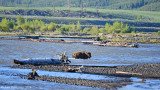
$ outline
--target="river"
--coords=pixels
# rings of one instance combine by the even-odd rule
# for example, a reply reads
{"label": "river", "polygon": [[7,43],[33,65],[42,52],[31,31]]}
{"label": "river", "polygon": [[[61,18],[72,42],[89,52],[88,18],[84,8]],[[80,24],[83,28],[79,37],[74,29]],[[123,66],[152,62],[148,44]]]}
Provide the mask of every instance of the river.
{"label": "river", "polygon": [[[90,45],[85,45],[81,43],[65,43],[41,42],[24,41],[16,40],[0,40],[0,89],[6,89],[10,90],[11,88],[16,89],[24,89],[28,90],[33,89],[49,89],[53,88],[58,89],[69,89],[73,90],[78,89],[78,90],[87,89],[91,89],[91,90],[95,89],[97,90],[102,88],[95,88],[83,86],[68,85],[64,84],[57,83],[53,83],[41,81],[30,81],[23,79],[20,78],[20,77],[8,74],[7,73],[13,73],[13,70],[5,66],[15,65],[11,62],[15,59],[37,58],[51,58],[58,57],[58,55],[62,53],[67,52],[67,54],[71,60],[73,65],[89,65],[108,66],[123,65],[127,65],[143,63],[160,63],[160,45],[148,44],[140,44],[140,47],[138,48],[115,47],[106,47]],[[160,88],[160,80],[152,80],[146,79],[147,83],[129,85],[118,89],[124,90],[129,88],[133,90],[134,89],[156,89]],[[92,56],[90,59],[86,60],[76,60],[72,58],[72,54],[78,51],[86,51],[91,52]],[[16,73],[18,74],[24,70],[19,70],[15,69],[14,75]],[[54,75],[60,75],[63,73],[60,73],[54,72]],[[101,79],[105,78],[109,78],[108,77],[100,75]],[[139,78],[132,78],[134,82],[135,81],[139,80]],[[85,77],[89,77],[85,75],[83,75],[78,76],[82,78]],[[47,72],[41,71],[38,72],[42,74]],[[29,73],[29,70],[26,70],[25,73]],[[98,76],[92,76],[93,78]],[[148,86],[151,84],[152,87]],[[65,76],[60,76],[63,77]]]}

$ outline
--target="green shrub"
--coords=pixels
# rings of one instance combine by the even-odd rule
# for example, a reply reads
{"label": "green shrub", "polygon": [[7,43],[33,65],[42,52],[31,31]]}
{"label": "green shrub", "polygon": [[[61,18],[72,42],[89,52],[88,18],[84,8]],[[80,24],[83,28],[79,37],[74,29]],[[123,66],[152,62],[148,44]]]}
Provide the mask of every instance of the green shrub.
{"label": "green shrub", "polygon": [[157,34],[158,35],[160,36],[160,31],[158,31]]}

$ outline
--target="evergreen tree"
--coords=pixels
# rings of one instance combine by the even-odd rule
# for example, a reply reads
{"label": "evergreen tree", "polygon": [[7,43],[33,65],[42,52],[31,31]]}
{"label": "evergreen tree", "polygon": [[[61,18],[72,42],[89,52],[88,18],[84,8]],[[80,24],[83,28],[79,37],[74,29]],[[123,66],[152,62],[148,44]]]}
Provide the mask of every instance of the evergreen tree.
{"label": "evergreen tree", "polygon": [[114,22],[113,24],[114,32],[116,33],[120,33],[122,28],[121,27],[121,23],[117,22]]}
{"label": "evergreen tree", "polygon": [[25,23],[25,19],[19,16],[18,16],[16,20],[17,20],[17,25],[19,26]]}
{"label": "evergreen tree", "polygon": [[93,26],[89,32],[87,33],[94,35],[98,35],[99,31],[98,27],[97,26]]}
{"label": "evergreen tree", "polygon": [[138,15],[137,18],[137,20],[141,20],[142,19],[142,15]]}
{"label": "evergreen tree", "polygon": [[83,33],[87,33],[92,29],[88,28],[84,28],[83,31]]}
{"label": "evergreen tree", "polygon": [[2,31],[7,32],[10,30],[10,21],[5,18],[4,19],[3,18],[0,24],[0,25],[2,29]]}
{"label": "evergreen tree", "polygon": [[25,24],[21,25],[22,30],[23,28],[24,33],[29,33],[29,25],[28,24]]}
{"label": "evergreen tree", "polygon": [[48,29],[48,27],[44,25],[40,27],[40,31],[43,32],[47,31]]}
{"label": "evergreen tree", "polygon": [[158,31],[157,34],[158,35],[160,36],[160,31]]}
{"label": "evergreen tree", "polygon": [[76,32],[81,32],[81,25],[79,21],[77,23]]}
{"label": "evergreen tree", "polygon": [[57,26],[55,23],[51,22],[48,26],[48,31],[55,31],[56,30],[56,26]]}
{"label": "evergreen tree", "polygon": [[13,29],[15,25],[15,22],[12,18],[9,22],[9,26],[12,30]]}
{"label": "evergreen tree", "polygon": [[70,32],[75,32],[75,28],[76,28],[74,23],[70,25]]}

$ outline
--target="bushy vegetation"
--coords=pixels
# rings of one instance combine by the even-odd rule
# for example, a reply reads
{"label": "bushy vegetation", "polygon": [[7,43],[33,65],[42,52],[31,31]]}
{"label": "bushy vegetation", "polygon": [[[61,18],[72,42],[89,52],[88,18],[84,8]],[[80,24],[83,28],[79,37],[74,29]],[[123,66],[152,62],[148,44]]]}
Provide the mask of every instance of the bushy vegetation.
{"label": "bushy vegetation", "polygon": [[134,30],[131,30],[130,26],[127,24],[122,23],[124,22],[114,22],[113,25],[112,25],[108,23],[106,23],[105,28],[99,28],[96,26],[94,26],[90,28],[84,28],[83,31],[80,23],[79,20],[76,25],[74,23],[69,25],[64,25],[60,26],[55,23],[51,22],[50,24],[45,24],[43,21],[39,20],[32,20],[30,21],[26,19],[28,18],[23,18],[18,16],[16,20],[16,21],[11,19],[11,20],[4,18],[0,23],[0,31],[5,32],[14,32],[12,31],[19,32],[29,33],[42,32],[52,32],[57,31],[64,32],[81,33],[86,33],[94,35],[98,35],[100,33],[108,34],[123,33],[130,33]]}
{"label": "bushy vegetation", "polygon": [[2,21],[0,23],[0,31],[7,32],[14,32],[12,31],[18,32],[23,31],[21,32],[28,33],[35,33],[36,31],[40,32],[51,31],[55,31],[56,29],[57,27],[58,29],[58,25],[54,23],[50,23],[49,25],[45,25],[45,23],[43,21],[39,20],[33,20],[31,21],[27,20],[27,17],[26,19],[18,16],[16,20],[17,21],[10,19],[12,20],[7,20],[6,18],[2,19]]}
{"label": "bushy vegetation", "polygon": [[70,25],[65,25],[61,26],[61,27],[57,25],[58,24],[52,22],[49,24],[48,25],[43,22],[44,21],[39,20],[35,19],[37,20],[27,20],[27,18],[23,18],[18,16],[16,20],[12,20],[12,19],[10,20],[5,18],[1,20],[3,21],[0,22],[0,31],[5,32],[14,32],[12,31],[17,32],[31,33],[40,32],[53,32],[57,30],[58,31],[63,31],[67,32],[71,31],[72,32],[76,32],[80,31],[81,27],[80,26],[80,24],[78,20],[77,28],[76,29],[74,24]]}
{"label": "bushy vegetation", "polygon": [[105,28],[102,28],[98,29],[98,27],[94,26],[90,28],[84,28],[83,32],[86,33],[94,35],[97,35],[99,33],[109,34],[124,33],[129,33],[134,32],[134,29],[131,29],[129,25],[127,24],[122,23],[124,22],[114,22],[113,25],[112,25],[108,23],[105,24]]}
{"label": "bushy vegetation", "polygon": [[160,36],[160,31],[158,31],[157,34],[158,35]]}
{"label": "bushy vegetation", "polygon": [[2,21],[0,23],[0,31],[8,32],[12,29],[14,28],[15,22],[15,21],[11,19],[12,20],[8,20],[6,18],[2,19]]}
{"label": "bushy vegetation", "polygon": [[160,2],[160,0],[0,0],[0,6],[10,6],[17,7],[15,6],[20,7],[55,7],[53,6],[58,7],[64,7],[68,6],[73,7],[88,7],[93,8],[93,7],[109,9],[123,9],[128,10],[135,9],[146,10],[150,11],[151,10],[156,11],[160,10],[160,4],[156,4]]}

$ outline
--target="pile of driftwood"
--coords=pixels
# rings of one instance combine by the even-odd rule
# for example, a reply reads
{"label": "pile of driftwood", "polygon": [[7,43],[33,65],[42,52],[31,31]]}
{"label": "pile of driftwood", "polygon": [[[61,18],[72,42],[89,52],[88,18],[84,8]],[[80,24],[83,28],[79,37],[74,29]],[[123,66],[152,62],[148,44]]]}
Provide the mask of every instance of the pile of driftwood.
{"label": "pile of driftwood", "polygon": [[138,48],[139,44],[138,46],[138,43],[133,43],[123,42],[119,42],[105,41],[97,41],[93,42],[93,45],[104,46],[117,47],[129,47]]}

